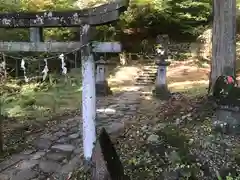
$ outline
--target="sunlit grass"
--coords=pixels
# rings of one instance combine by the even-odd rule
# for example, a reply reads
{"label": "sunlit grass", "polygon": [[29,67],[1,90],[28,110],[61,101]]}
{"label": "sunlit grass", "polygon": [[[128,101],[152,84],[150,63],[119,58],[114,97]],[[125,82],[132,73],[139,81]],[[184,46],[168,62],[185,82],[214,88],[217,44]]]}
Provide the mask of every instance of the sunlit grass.
{"label": "sunlit grass", "polygon": [[169,84],[169,88],[171,92],[180,92],[189,96],[190,97],[206,95],[207,93],[208,81],[204,80],[200,80],[202,81],[186,81],[182,82],[172,83]]}
{"label": "sunlit grass", "polygon": [[18,90],[15,92],[5,92],[2,98],[2,111],[3,115],[14,118],[20,122],[31,119],[35,120],[38,119],[48,119],[54,116],[62,114],[68,111],[76,110],[80,108],[81,100],[81,80],[80,73],[75,74],[69,74],[67,81],[62,77],[58,77],[58,82],[53,84],[47,83],[44,84],[34,83],[23,85],[19,85],[14,82],[5,84],[9,89],[13,88]]}

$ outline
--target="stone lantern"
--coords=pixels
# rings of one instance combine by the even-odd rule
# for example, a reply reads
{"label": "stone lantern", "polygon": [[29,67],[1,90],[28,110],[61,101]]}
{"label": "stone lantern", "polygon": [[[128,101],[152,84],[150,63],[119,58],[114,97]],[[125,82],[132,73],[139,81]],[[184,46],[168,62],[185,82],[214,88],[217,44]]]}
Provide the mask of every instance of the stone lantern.
{"label": "stone lantern", "polygon": [[100,96],[104,96],[111,95],[112,93],[108,84],[107,78],[108,70],[108,66],[110,63],[104,60],[104,59],[101,55],[100,60],[96,61],[96,67],[97,65],[96,70],[96,95]]}
{"label": "stone lantern", "polygon": [[168,52],[168,44],[169,42],[167,34],[162,36],[158,36],[158,44],[156,50],[157,55],[156,62],[157,67],[158,65],[156,81],[155,85],[155,89],[153,90],[153,94],[157,97],[161,99],[168,99],[171,95],[170,91],[168,90],[166,76],[167,68],[170,64],[170,62],[166,61],[166,60],[168,56],[167,50]]}

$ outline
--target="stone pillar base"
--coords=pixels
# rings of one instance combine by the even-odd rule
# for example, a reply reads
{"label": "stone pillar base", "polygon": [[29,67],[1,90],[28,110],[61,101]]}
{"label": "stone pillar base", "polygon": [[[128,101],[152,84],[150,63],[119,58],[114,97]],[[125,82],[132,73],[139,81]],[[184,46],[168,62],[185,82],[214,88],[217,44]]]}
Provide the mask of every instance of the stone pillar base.
{"label": "stone pillar base", "polygon": [[213,120],[213,130],[215,130],[217,132],[225,134],[240,134],[240,111],[236,111],[228,109],[221,109],[221,108],[216,110],[216,113],[212,120]]}
{"label": "stone pillar base", "polygon": [[171,94],[167,87],[168,86],[156,86],[154,90],[152,92],[154,96],[160,99],[165,100],[169,99],[171,96]]}
{"label": "stone pillar base", "polygon": [[96,95],[99,96],[105,96],[112,95],[112,92],[109,86],[108,87],[108,82],[106,81],[102,81],[104,82],[97,82],[96,85]]}

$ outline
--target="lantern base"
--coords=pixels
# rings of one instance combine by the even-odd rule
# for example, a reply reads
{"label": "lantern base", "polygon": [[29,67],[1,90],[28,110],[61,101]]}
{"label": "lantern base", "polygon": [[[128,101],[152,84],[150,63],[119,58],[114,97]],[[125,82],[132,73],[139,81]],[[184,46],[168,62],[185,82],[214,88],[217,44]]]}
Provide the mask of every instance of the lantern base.
{"label": "lantern base", "polygon": [[168,100],[171,96],[171,94],[166,85],[158,85],[160,86],[156,86],[154,90],[152,92],[154,96],[160,99],[164,100]]}
{"label": "lantern base", "polygon": [[96,95],[99,96],[105,96],[112,95],[112,92],[109,86],[107,81],[100,81],[102,82],[97,82],[96,85]]}

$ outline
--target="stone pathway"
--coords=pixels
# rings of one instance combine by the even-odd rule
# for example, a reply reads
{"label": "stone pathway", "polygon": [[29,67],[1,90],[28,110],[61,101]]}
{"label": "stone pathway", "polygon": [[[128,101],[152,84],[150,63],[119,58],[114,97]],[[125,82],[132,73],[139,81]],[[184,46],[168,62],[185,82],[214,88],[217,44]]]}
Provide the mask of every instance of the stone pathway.
{"label": "stone pathway", "polygon": [[[81,127],[78,120],[82,117],[76,117],[63,121],[57,125],[47,129],[32,142],[33,148],[24,151],[18,154],[13,155],[8,159],[0,163],[0,180],[35,180],[58,179],[56,180],[66,179],[72,171],[82,166],[82,143],[81,130],[79,134],[79,127]],[[140,91],[141,87],[132,87],[126,88],[126,91],[109,97],[102,97],[97,99],[97,127],[105,127],[111,134],[117,133],[124,129],[124,124],[132,120],[135,114],[139,104],[141,95]]]}

